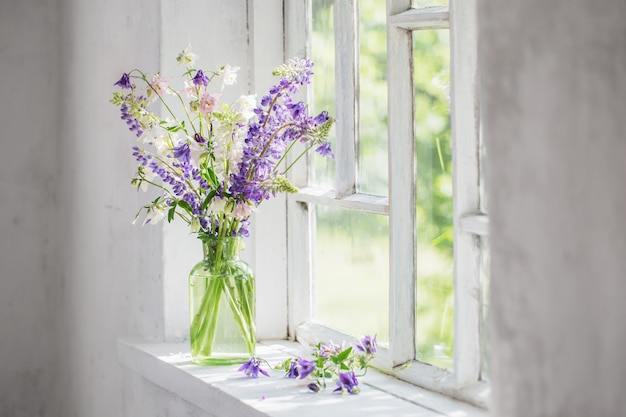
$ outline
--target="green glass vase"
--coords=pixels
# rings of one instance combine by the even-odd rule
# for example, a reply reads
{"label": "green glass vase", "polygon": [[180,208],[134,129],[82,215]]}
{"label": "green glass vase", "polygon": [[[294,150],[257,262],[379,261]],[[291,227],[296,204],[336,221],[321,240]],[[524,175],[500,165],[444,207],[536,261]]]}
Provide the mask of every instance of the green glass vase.
{"label": "green glass vase", "polygon": [[214,237],[202,236],[204,259],[192,268],[189,277],[190,319],[190,338],[192,362],[203,365],[223,365],[243,362],[254,356],[255,344],[255,280],[250,266],[239,257],[244,242],[238,237]]}

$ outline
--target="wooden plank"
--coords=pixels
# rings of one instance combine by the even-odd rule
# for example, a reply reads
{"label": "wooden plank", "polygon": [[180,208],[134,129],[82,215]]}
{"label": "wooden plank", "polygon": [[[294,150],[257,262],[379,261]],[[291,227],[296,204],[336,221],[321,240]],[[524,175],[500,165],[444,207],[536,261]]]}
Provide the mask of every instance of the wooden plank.
{"label": "wooden plank", "polygon": [[409,30],[438,29],[444,29],[449,28],[450,21],[448,7],[433,7],[418,9],[412,9],[390,16],[389,22],[398,28]]}
{"label": "wooden plank", "polygon": [[[398,378],[424,388],[447,395],[452,398],[462,400],[474,405],[485,409],[488,407],[491,390],[490,385],[481,381],[471,384],[459,385],[456,375],[431,365],[419,362],[414,362],[408,366],[396,370],[391,374]],[[450,410],[451,414],[445,415],[457,415]]]}
{"label": "wooden plank", "polygon": [[462,231],[466,233],[469,233],[480,236],[489,236],[489,219],[487,215],[483,214],[479,214],[477,215],[470,215],[464,216],[459,219],[459,224]]}
{"label": "wooden plank", "polygon": [[[288,293],[288,333],[290,338],[294,339],[296,326],[311,319],[312,297],[312,253],[314,246],[313,223],[314,219],[307,204],[288,199],[287,210],[287,240],[288,244],[287,259]],[[287,58],[298,56],[302,58],[310,55],[311,13],[311,1],[284,1],[285,23],[285,53]],[[308,183],[308,178],[310,170],[310,158],[302,158],[288,173],[288,178],[299,187],[305,187]],[[308,88],[299,94],[299,99],[304,99],[310,102],[311,94]]]}
{"label": "wooden plank", "polygon": [[415,357],[415,343],[416,289],[415,285],[416,267],[415,177],[416,173],[415,157],[413,80],[412,33],[389,23],[390,17],[410,8],[410,0],[387,0],[387,44],[388,94],[389,189],[390,241],[390,347],[392,367],[412,361]]}
{"label": "wooden plank", "polygon": [[[311,49],[310,38],[312,31],[312,23],[310,18],[311,12],[311,1],[288,1],[283,3],[284,11],[284,40],[285,60],[296,57],[301,58],[305,58],[311,56]],[[293,166],[288,173],[289,180],[298,187],[303,187],[308,185],[308,180],[311,167],[311,160],[310,156],[305,156],[298,161],[298,163]],[[302,100],[309,104],[312,100],[312,89],[305,86],[294,96],[294,100]],[[301,144],[297,144],[287,158],[287,164],[290,164],[305,149]]]}
{"label": "wooden plank", "polygon": [[356,190],[357,176],[357,149],[359,112],[358,105],[359,90],[358,73],[358,21],[356,0],[343,0],[334,2],[335,56],[336,119],[340,122],[335,125],[336,137],[335,151],[336,169],[336,194],[340,198],[353,194]]}
{"label": "wooden plank", "polygon": [[296,201],[323,205],[327,206],[354,210],[363,212],[387,215],[389,212],[389,201],[388,197],[365,194],[353,194],[343,198],[337,198],[337,193],[333,189],[318,187],[307,187],[294,194],[289,196],[290,199]]}
{"label": "wooden plank", "polygon": [[[119,340],[117,344],[118,357],[121,364],[137,375],[168,391],[177,398],[193,404],[208,413],[221,416],[283,417],[351,416],[357,414],[361,417],[398,416],[426,417],[447,416],[486,417],[487,413],[469,405],[417,387],[380,373],[373,369],[359,379],[360,395],[340,397],[331,393],[335,386],[330,380],[325,392],[314,395],[306,389],[306,382],[283,377],[284,372],[268,370],[266,364],[261,367],[269,372],[271,377],[247,378],[236,371],[239,365],[207,367],[191,364],[187,343],[154,343],[131,340]],[[300,344],[278,340],[270,340],[257,344],[257,355],[273,365],[294,357],[309,358],[310,349]]]}
{"label": "wooden plank", "polygon": [[[263,203],[259,211],[254,214],[251,238],[254,248],[254,268],[256,280],[256,318],[257,338],[262,339],[287,337],[288,302],[287,297],[287,268],[286,264],[287,252],[287,201],[285,195],[279,195],[275,198]],[[271,74],[272,69],[284,61],[283,38],[283,27],[272,23],[274,15],[282,13],[283,4],[281,0],[268,0],[261,4],[249,0],[248,5],[251,51],[251,60],[253,64],[250,86],[252,91],[267,91],[277,80]]]}
{"label": "wooden plank", "polygon": [[455,375],[458,387],[466,386],[477,383],[480,373],[480,249],[477,236],[472,233],[464,231],[463,224],[474,224],[469,220],[461,220],[467,215],[479,212],[478,110],[477,87],[477,44],[475,0],[451,0],[451,106],[454,173],[453,177],[454,201],[455,237],[454,249],[455,255]]}

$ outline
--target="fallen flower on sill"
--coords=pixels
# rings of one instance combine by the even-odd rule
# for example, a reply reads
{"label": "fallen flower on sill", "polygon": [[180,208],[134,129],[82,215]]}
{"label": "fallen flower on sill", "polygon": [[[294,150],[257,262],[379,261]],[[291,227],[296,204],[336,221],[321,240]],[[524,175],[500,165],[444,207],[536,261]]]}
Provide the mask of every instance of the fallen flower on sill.
{"label": "fallen flower on sill", "polygon": [[270,376],[267,372],[260,368],[261,362],[258,358],[252,357],[251,359],[243,363],[241,367],[237,371],[242,371],[246,375],[253,378],[258,378],[259,372],[266,376]]}
{"label": "fallen flower on sill", "polygon": [[[320,343],[314,347],[311,360],[300,358],[289,358],[282,363],[273,367],[265,360],[254,357],[242,364],[238,371],[242,371],[247,377],[258,378],[259,373],[269,376],[267,372],[261,368],[261,363],[266,363],[271,369],[285,371],[284,377],[291,378],[308,379],[313,381],[306,386],[311,392],[316,393],[325,388],[328,380],[336,380],[336,387],[332,393],[350,394],[354,395],[359,393],[357,376],[362,376],[366,374],[369,363],[376,353],[376,336],[372,337],[368,335],[362,338],[354,350],[352,346],[346,347],[344,342],[338,345],[331,342],[327,344]],[[359,375],[355,374],[355,370],[360,371]]]}

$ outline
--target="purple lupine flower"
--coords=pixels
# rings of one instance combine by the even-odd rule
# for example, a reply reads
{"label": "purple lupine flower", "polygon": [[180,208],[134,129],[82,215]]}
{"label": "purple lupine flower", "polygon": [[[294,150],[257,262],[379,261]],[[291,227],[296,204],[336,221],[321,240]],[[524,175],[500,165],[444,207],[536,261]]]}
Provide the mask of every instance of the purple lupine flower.
{"label": "purple lupine flower", "polygon": [[273,98],[269,95],[266,95],[262,97],[261,101],[261,105],[263,106],[267,106],[271,103],[272,99]]}
{"label": "purple lupine flower", "polygon": [[139,137],[143,134],[143,129],[144,127],[135,115],[142,113],[145,109],[147,104],[147,100],[142,96],[137,97],[135,98],[131,92],[123,99],[126,101],[133,102],[135,105],[135,109],[134,111],[125,103],[120,106],[121,115],[121,119],[125,121],[129,127],[130,130],[136,132],[136,136]]}
{"label": "purple lupine flower", "polygon": [[129,113],[129,109],[127,105],[123,104],[120,108],[121,114],[122,112],[121,119],[127,123],[130,131],[136,132],[136,137],[140,137],[143,133],[140,122],[134,117]]}
{"label": "purple lupine flower", "polygon": [[298,91],[298,85],[310,83],[312,61],[295,58],[274,70],[274,74],[281,77],[279,83],[271,87],[268,94],[262,97],[261,106],[256,108],[257,121],[249,124],[242,157],[238,165],[238,171],[231,174],[229,194],[239,199],[248,201],[257,206],[262,200],[271,198],[276,192],[275,187],[276,163],[281,160],[290,142],[298,140],[304,143],[317,143],[318,152],[326,156],[333,155],[330,143],[324,144],[320,137],[319,141],[315,135],[320,135],[314,130],[329,119],[328,113],[322,112],[315,118],[307,117],[306,107],[303,102],[293,102],[290,95]]}
{"label": "purple lupine flower", "polygon": [[249,232],[248,228],[249,224],[249,219],[242,219],[240,222],[240,226],[238,231],[237,232],[237,236],[248,237],[249,237]]}
{"label": "purple lupine flower", "polygon": [[290,103],[286,106],[289,111],[290,112],[293,119],[299,119],[303,117],[306,117],[306,107],[303,102],[299,102],[297,103]]}
{"label": "purple lupine flower", "polygon": [[258,378],[259,372],[265,376],[269,376],[267,372],[260,368],[261,362],[257,358],[253,357],[251,359],[243,363],[241,367],[237,371],[243,371],[246,376],[254,378]]}
{"label": "purple lupine flower", "polygon": [[122,76],[114,85],[120,86],[123,89],[132,89],[132,87],[129,76],[126,72]]}
{"label": "purple lupine flower", "polygon": [[366,334],[356,346],[358,350],[367,354],[372,354],[376,352],[377,351],[376,346],[377,348],[376,336],[372,337]]}
{"label": "purple lupine flower", "polygon": [[300,67],[298,73],[294,78],[295,82],[303,85],[305,84],[309,84],[313,75],[312,67],[315,66],[313,62],[310,58],[302,59],[296,59]]}
{"label": "purple lupine flower", "polygon": [[339,378],[337,381],[337,388],[332,392],[342,392],[346,391],[350,394],[355,394],[359,392],[358,385],[358,381],[353,371],[348,372],[339,372]]}
{"label": "purple lupine flower", "polygon": [[331,147],[331,143],[327,141],[324,141],[320,146],[316,148],[316,152],[323,156],[333,158],[334,160],[334,154]]}
{"label": "purple lupine flower", "polygon": [[148,165],[148,160],[150,159],[150,155],[146,155],[145,151],[136,146],[133,146],[132,148],[134,152],[132,154],[141,165],[144,166]]}
{"label": "purple lupine flower", "polygon": [[322,111],[321,113],[317,115],[314,119],[316,124],[319,125],[321,125],[330,119],[330,118],[327,111]]}
{"label": "purple lupine flower", "polygon": [[210,80],[209,79],[203,72],[202,70],[198,70],[196,74],[192,80],[194,85],[202,85],[207,86]]}

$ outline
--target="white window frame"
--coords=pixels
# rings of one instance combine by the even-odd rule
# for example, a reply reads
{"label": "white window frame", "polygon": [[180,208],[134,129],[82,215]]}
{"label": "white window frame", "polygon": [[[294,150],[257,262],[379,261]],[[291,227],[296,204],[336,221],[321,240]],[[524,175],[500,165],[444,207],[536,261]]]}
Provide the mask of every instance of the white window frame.
{"label": "white window frame", "polygon": [[[480,212],[479,169],[479,110],[477,94],[477,33],[475,0],[450,0],[450,7],[433,7],[425,9],[411,9],[411,0],[387,0],[389,183],[389,197],[356,193],[358,134],[358,23],[356,0],[336,0],[334,7],[335,29],[337,102],[335,118],[341,120],[336,129],[336,180],[334,189],[309,187],[310,160],[296,165],[290,173],[290,180],[301,188],[299,193],[286,197],[287,217],[286,243],[280,243],[281,253],[286,249],[287,267],[287,330],[289,337],[306,342],[350,337],[313,322],[313,237],[314,217],[308,205],[316,204],[390,216],[390,276],[389,349],[380,349],[375,366],[406,381],[484,406],[489,385],[481,380],[480,334],[481,324],[480,237],[488,235],[488,216]],[[413,31],[423,29],[450,29],[451,47],[451,107],[454,201],[455,366],[451,372],[416,361],[415,334],[416,289],[415,285],[416,253],[415,186],[416,160],[405,155],[415,155],[412,38]],[[284,0],[284,58],[310,56],[311,0],[300,1]],[[272,334],[280,334],[284,322],[281,316]],[[255,251],[263,246],[257,238]],[[301,97],[311,94],[306,90]]]}

